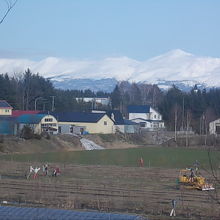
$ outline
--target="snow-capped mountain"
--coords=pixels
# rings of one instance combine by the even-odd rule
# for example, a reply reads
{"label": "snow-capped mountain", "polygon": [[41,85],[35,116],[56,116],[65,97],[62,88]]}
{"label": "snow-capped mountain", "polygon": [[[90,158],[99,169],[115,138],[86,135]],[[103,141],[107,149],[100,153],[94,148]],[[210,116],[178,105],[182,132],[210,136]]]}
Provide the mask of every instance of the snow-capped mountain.
{"label": "snow-capped mountain", "polygon": [[[99,90],[98,84],[103,87],[99,89],[111,90],[118,81],[127,80],[131,82],[140,82],[158,84],[161,88],[165,88],[170,85],[179,83],[188,86],[192,86],[195,84],[202,84],[208,87],[220,87],[220,58],[204,57],[199,57],[178,49],[152,58],[145,61],[139,61],[125,57],[111,57],[101,60],[75,60],[50,57],[40,61],[33,61],[25,59],[0,59],[0,65],[1,73],[7,73],[11,74],[24,72],[29,67],[33,73],[38,73],[43,76],[52,80],[57,87],[65,89],[84,89],[83,86],[96,91]],[[103,84],[101,80],[105,80],[105,84]]]}

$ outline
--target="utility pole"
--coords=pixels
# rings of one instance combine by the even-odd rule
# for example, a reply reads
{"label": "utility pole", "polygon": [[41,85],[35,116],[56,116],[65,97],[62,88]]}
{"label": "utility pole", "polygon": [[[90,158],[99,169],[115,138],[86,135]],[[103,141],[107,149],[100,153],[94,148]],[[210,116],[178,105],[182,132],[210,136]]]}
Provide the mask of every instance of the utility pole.
{"label": "utility pole", "polygon": [[35,112],[37,109],[37,100],[42,99],[42,97],[37,97],[35,100]]}
{"label": "utility pole", "polygon": [[189,145],[189,140],[188,133],[190,125],[190,115],[189,111],[187,111],[186,116],[186,147],[190,146]]}
{"label": "utility pole", "polygon": [[184,110],[185,112],[184,105],[184,95],[183,97],[182,110],[182,129],[184,132]]}
{"label": "utility pole", "polygon": [[55,105],[55,96],[49,96],[52,97],[52,105],[51,110],[52,112],[56,109],[54,107]]}
{"label": "utility pole", "polygon": [[177,103],[175,106],[175,111],[174,115],[175,113],[174,117],[175,115],[174,124],[175,122],[174,126],[175,138],[175,143],[177,140]]}

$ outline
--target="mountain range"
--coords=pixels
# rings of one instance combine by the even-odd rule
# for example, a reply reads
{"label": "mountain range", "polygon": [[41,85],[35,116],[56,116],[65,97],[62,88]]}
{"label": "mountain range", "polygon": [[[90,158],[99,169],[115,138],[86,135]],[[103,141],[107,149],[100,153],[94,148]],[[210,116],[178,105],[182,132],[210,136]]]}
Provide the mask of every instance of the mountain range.
{"label": "mountain range", "polygon": [[55,87],[65,89],[90,89],[94,91],[102,90],[103,91],[112,91],[119,80],[139,83],[156,84],[163,89],[167,89],[173,84],[185,89],[189,88],[196,84],[206,87],[220,87],[220,58],[206,57],[197,56],[179,49],[176,49],[155,57],[148,59],[145,61],[139,61],[126,57],[110,57],[100,60],[80,60],[51,57],[38,61],[34,61],[26,59],[0,59],[0,65],[1,73],[15,74],[23,73],[28,67],[34,73],[38,73],[44,77],[49,78],[54,83]]}

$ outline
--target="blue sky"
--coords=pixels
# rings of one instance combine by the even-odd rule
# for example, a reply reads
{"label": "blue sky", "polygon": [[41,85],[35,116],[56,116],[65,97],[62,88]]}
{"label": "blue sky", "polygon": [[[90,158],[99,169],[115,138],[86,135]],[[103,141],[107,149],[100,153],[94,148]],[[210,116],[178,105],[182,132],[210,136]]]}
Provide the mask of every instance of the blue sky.
{"label": "blue sky", "polygon": [[[197,55],[202,56],[220,57],[220,45],[219,41],[220,37],[220,1],[218,0],[18,0],[18,3],[5,20],[0,26],[1,39],[0,50],[0,58],[6,58],[11,57],[15,58],[40,59],[50,56],[66,58],[85,59],[98,59],[106,57],[119,56],[125,56],[139,60],[144,60],[178,48]],[[1,2],[1,16],[3,13],[4,6]]]}

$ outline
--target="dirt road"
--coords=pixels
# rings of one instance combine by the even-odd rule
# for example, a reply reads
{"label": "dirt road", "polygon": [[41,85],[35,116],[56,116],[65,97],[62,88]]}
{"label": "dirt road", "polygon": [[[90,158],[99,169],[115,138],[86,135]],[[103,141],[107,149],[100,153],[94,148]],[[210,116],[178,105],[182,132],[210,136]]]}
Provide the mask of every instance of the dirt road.
{"label": "dirt road", "polygon": [[81,138],[80,141],[83,147],[87,150],[97,150],[98,149],[99,150],[104,149],[104,148],[92,141],[85,138]]}

